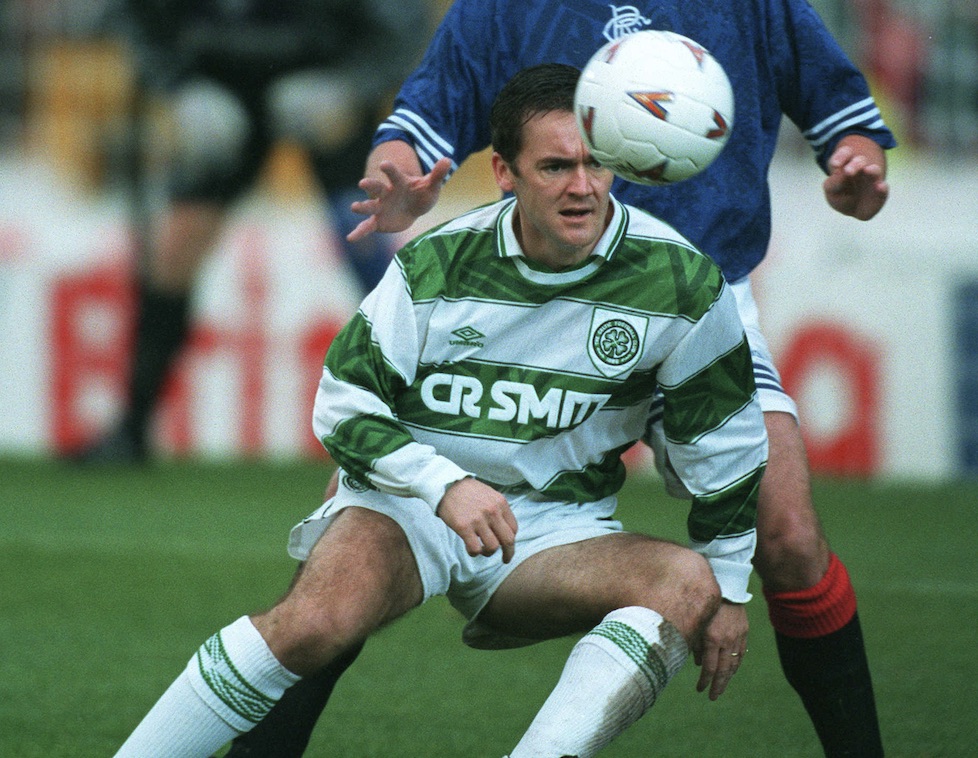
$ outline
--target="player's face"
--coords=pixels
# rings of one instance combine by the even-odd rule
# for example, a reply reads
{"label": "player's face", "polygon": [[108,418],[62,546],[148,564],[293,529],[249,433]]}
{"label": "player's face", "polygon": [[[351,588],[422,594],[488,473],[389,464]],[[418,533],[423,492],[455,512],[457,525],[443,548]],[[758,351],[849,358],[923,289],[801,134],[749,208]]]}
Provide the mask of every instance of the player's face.
{"label": "player's face", "polygon": [[512,167],[495,154],[492,160],[497,183],[504,192],[513,192],[517,198],[516,233],[526,255],[559,271],[584,260],[591,252],[607,226],[611,215],[609,192],[613,177],[610,170],[603,168],[593,159],[582,141],[572,112],[555,111],[534,117],[523,126],[523,147]]}

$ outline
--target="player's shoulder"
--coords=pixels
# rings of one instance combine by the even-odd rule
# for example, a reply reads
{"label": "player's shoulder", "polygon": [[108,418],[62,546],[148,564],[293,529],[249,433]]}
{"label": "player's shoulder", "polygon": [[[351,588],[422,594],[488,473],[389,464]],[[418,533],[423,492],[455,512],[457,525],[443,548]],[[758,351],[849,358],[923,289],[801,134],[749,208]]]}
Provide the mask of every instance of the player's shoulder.
{"label": "player's shoulder", "polygon": [[667,222],[647,211],[636,206],[622,203],[628,215],[628,222],[626,233],[627,237],[645,239],[654,242],[660,242],[664,244],[671,244],[697,251],[694,244]]}
{"label": "player's shoulder", "polygon": [[426,292],[445,285],[451,271],[474,263],[476,259],[496,258],[495,236],[500,214],[507,202],[499,201],[476,208],[439,224],[420,234],[399,250],[395,259],[413,291],[419,285]]}
{"label": "player's shoulder", "polygon": [[406,255],[415,255],[432,248],[442,251],[447,254],[455,254],[461,248],[467,248],[478,242],[482,237],[490,236],[495,232],[500,214],[506,202],[498,201],[475,208],[436,225],[414,238],[401,252]]}
{"label": "player's shoulder", "polygon": [[650,213],[634,206],[624,205],[629,221],[618,256],[627,261],[630,267],[641,271],[658,297],[668,300],[675,298],[674,306],[678,312],[695,317],[709,308],[724,286],[724,278],[719,266],[687,238],[666,222]]}

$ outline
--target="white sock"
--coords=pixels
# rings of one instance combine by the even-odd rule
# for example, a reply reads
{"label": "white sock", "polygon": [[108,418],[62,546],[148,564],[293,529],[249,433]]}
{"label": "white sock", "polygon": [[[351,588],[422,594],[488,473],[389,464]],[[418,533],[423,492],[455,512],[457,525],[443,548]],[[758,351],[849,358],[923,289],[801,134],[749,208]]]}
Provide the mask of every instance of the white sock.
{"label": "white sock", "polygon": [[118,752],[115,758],[186,758],[210,756],[235,736],[254,727],[299,677],[281,666],[246,615],[227,626],[204,643],[185,669],[152,708]]}
{"label": "white sock", "polygon": [[573,649],[556,686],[509,758],[591,758],[652,707],[658,695],[687,659],[688,647],[679,631],[655,611],[640,607],[629,607],[609,613],[596,628],[582,638]]}

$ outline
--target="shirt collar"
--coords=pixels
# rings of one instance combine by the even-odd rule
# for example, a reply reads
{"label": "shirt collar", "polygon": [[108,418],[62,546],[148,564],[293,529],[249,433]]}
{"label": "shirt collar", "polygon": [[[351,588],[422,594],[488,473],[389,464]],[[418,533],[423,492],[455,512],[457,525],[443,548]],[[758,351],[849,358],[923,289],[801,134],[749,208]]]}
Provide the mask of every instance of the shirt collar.
{"label": "shirt collar", "polygon": [[[610,260],[617,248],[627,226],[627,212],[624,206],[612,196],[609,196],[611,207],[613,211],[610,222],[586,261],[598,258],[598,262]],[[505,201],[497,220],[497,247],[500,257],[527,258],[517,238],[514,227],[516,205],[516,198]]]}

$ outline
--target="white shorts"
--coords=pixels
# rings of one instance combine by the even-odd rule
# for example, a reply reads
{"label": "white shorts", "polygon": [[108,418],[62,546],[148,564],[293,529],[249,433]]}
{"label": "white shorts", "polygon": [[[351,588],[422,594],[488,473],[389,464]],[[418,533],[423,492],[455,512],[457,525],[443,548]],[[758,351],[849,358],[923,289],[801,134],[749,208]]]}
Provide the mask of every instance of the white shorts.
{"label": "white shorts", "polygon": [[[795,401],[785,392],[768,345],[760,329],[758,309],[753,297],[749,279],[745,277],[732,284],[727,284],[733,292],[751,351],[756,388],[761,409],[765,412],[786,412],[798,420],[798,411]],[[663,422],[664,401],[661,393],[656,391],[651,405],[644,440],[653,450],[656,468],[663,477],[668,492],[677,497],[686,498],[690,496],[687,490],[661,462],[665,460],[665,444]]]}
{"label": "white shorts", "polygon": [[383,513],[400,525],[406,535],[421,576],[425,600],[443,594],[469,620],[463,632],[463,640],[468,646],[485,649],[498,649],[524,646],[537,641],[500,635],[478,623],[477,616],[506,577],[526,559],[549,548],[622,531],[622,524],[612,518],[617,502],[616,498],[610,497],[593,503],[575,504],[540,500],[533,495],[507,496],[519,526],[514,557],[509,564],[502,563],[501,550],[489,557],[468,555],[460,537],[421,500],[390,495],[374,490],[365,490],[340,471],[338,494],[291,530],[288,549],[290,555],[300,561],[306,560],[315,544],[338,513],[348,506],[357,506]]}

